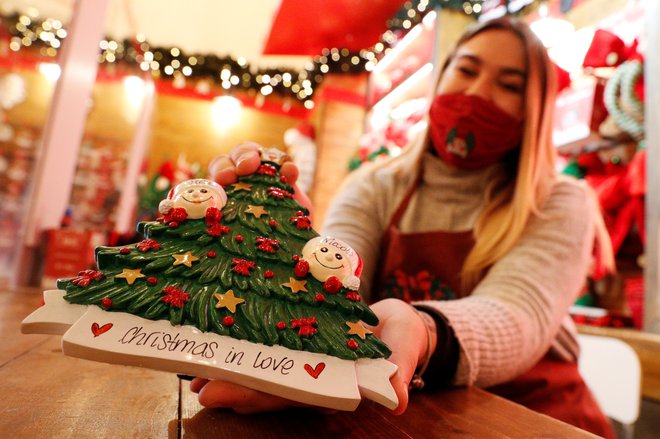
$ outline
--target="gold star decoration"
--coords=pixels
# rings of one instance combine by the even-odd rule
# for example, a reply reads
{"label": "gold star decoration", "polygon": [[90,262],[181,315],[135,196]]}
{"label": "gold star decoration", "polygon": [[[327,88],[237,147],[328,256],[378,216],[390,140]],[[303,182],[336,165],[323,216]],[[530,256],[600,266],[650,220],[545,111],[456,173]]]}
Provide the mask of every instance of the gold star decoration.
{"label": "gold star decoration", "polygon": [[197,261],[200,259],[192,254],[191,251],[187,251],[186,253],[182,254],[175,254],[171,256],[176,260],[173,262],[173,266],[182,265],[187,265],[185,266],[190,267],[192,266],[192,262]]}
{"label": "gold star decoration", "polygon": [[246,301],[241,298],[235,297],[233,290],[229,289],[225,294],[214,293],[214,297],[219,301],[215,306],[215,308],[227,308],[230,312],[235,313],[237,305]]}
{"label": "gold star decoration", "polygon": [[131,269],[123,268],[122,273],[115,276],[115,278],[121,278],[126,279],[127,282],[130,286],[134,283],[137,278],[141,278],[145,277],[145,275],[141,273],[141,269]]}
{"label": "gold star decoration", "polygon": [[264,208],[263,206],[256,206],[248,205],[248,209],[246,209],[244,213],[248,213],[252,214],[256,217],[259,218],[263,215],[268,213]]}
{"label": "gold star decoration", "polygon": [[350,328],[347,334],[354,335],[358,335],[361,339],[365,339],[367,334],[372,334],[372,332],[368,329],[360,322],[348,322],[347,320],[346,325]]}
{"label": "gold star decoration", "polygon": [[305,286],[307,281],[305,280],[299,280],[292,277],[289,277],[289,282],[281,285],[291,288],[291,289],[293,293],[297,293],[301,291],[308,292],[308,291]]}
{"label": "gold star decoration", "polygon": [[250,184],[242,182],[239,182],[231,185],[236,191],[241,190],[250,191],[252,187],[252,184]]}

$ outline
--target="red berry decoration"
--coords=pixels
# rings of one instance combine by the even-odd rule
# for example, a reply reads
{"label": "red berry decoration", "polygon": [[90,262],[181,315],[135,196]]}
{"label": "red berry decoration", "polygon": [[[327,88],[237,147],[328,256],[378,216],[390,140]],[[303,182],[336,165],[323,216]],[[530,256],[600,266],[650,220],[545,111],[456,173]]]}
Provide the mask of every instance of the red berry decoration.
{"label": "red berry decoration", "polygon": [[151,276],[146,279],[147,283],[151,285],[155,285],[158,281],[156,277]]}
{"label": "red berry decoration", "polygon": [[264,273],[264,277],[267,278],[273,278],[275,275],[273,271],[271,270],[266,270]]}
{"label": "red berry decoration", "polygon": [[119,252],[121,253],[119,254],[125,255],[130,253],[130,248],[124,247],[122,248],[121,248]]}
{"label": "red berry decoration", "polygon": [[170,211],[170,215],[173,221],[179,222],[179,223],[184,221],[187,217],[188,216],[187,211],[183,208],[174,208]]}
{"label": "red berry decoration", "polygon": [[300,256],[298,255],[294,255],[293,254],[292,259],[294,262],[298,262],[300,260]]}
{"label": "red berry decoration", "polygon": [[234,318],[231,316],[225,316],[222,321],[224,326],[232,326],[234,323]]}
{"label": "red berry decoration", "polygon": [[168,224],[169,228],[177,228],[179,224],[175,221],[172,221]]}
{"label": "red berry decoration", "polygon": [[317,293],[315,296],[315,300],[318,302],[322,302],[326,300],[325,296],[321,293]]}
{"label": "red berry decoration", "polygon": [[222,216],[222,214],[220,210],[216,207],[208,207],[206,211],[205,219],[207,225],[211,225],[217,223],[221,220]]}
{"label": "red berry decoration", "polygon": [[245,240],[244,239],[242,235],[236,235],[234,239],[236,242],[241,243]]}
{"label": "red berry decoration", "polygon": [[286,329],[286,323],[282,321],[279,321],[276,325],[277,329],[282,330]]}
{"label": "red berry decoration", "polygon": [[340,290],[342,285],[340,280],[336,277],[335,276],[331,276],[325,281],[323,285],[323,289],[330,294],[337,294]]}
{"label": "red berry decoration", "polygon": [[348,341],[347,344],[348,347],[353,350],[357,349],[359,345],[358,344],[356,341],[351,339],[351,340]]}
{"label": "red berry decoration", "polygon": [[276,227],[278,224],[279,223],[275,220],[271,220],[270,219],[269,224],[272,227]]}
{"label": "red berry decoration", "polygon": [[307,261],[303,260],[299,260],[296,264],[294,269],[294,273],[297,277],[301,278],[306,277],[309,271],[309,264]]}
{"label": "red berry decoration", "polygon": [[101,305],[106,308],[110,308],[112,305],[112,300],[109,298],[108,297],[104,297],[101,301]]}
{"label": "red berry decoration", "polygon": [[281,176],[280,179],[281,182],[286,183],[288,182],[288,178],[287,180],[286,176]]}
{"label": "red berry decoration", "polygon": [[361,300],[361,296],[355,292],[353,291],[349,291],[346,295],[346,299],[356,302],[358,302]]}
{"label": "red berry decoration", "polygon": [[207,257],[211,258],[215,258],[217,255],[218,254],[214,251],[210,251],[207,253]]}

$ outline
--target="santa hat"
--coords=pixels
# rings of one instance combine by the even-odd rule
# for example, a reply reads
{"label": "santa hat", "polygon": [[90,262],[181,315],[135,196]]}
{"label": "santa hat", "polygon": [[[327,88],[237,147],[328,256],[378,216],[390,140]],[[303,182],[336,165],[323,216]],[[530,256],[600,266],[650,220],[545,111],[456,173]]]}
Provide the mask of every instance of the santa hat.
{"label": "santa hat", "polygon": [[295,128],[304,136],[313,139],[315,138],[315,130],[313,126],[308,122],[306,121],[301,121]]}
{"label": "santa hat", "polygon": [[611,32],[601,29],[597,29],[594,34],[592,41],[583,61],[583,67],[591,67],[595,68],[602,67],[616,67],[630,57],[630,55],[636,51],[636,42],[630,47],[626,46],[625,42],[619,37]]}

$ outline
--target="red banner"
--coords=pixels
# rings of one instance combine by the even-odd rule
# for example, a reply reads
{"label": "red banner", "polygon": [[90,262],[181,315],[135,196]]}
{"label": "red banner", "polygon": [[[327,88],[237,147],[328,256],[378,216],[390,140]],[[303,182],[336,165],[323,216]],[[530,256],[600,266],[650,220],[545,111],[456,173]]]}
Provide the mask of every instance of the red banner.
{"label": "red banner", "polygon": [[395,15],[404,4],[404,0],[371,0],[367,1],[345,0],[283,0],[273,22],[263,53],[269,55],[320,55],[324,48],[345,48],[351,51],[357,51],[374,46],[387,29],[387,21]]}

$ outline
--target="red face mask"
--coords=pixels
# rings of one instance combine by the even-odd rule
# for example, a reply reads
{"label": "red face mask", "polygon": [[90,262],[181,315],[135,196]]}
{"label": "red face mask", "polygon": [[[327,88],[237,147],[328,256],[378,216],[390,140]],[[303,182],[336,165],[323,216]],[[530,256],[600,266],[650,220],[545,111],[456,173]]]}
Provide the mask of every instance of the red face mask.
{"label": "red face mask", "polygon": [[522,137],[522,121],[517,120],[491,102],[477,96],[460,94],[437,95],[430,108],[430,134],[433,145],[440,158],[448,164],[461,168],[470,170],[479,169],[496,163],[502,160],[506,154],[520,146]]}

